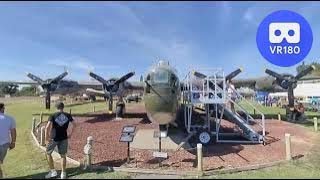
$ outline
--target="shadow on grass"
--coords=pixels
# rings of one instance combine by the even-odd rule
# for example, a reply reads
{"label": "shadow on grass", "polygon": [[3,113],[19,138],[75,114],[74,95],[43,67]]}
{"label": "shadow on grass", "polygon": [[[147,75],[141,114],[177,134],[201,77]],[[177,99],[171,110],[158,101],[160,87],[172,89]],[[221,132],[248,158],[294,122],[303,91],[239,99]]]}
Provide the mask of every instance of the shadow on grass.
{"label": "shadow on grass", "polygon": [[307,120],[303,121],[299,122],[300,121],[296,122],[294,123],[297,124],[307,127],[314,127],[314,123],[313,120]]}
{"label": "shadow on grass", "polygon": [[[106,121],[110,120],[117,117],[116,116],[113,112],[112,114],[106,113],[97,112],[93,113],[89,112],[87,113],[73,113],[72,116],[75,117],[84,117],[97,119],[101,119],[101,120],[105,119]],[[127,119],[135,118],[139,118],[143,119],[142,123],[151,123],[151,122],[148,118],[146,113],[133,113],[127,112],[129,113],[125,113],[123,118],[129,118]],[[54,114],[52,113],[43,113],[44,116],[48,116]],[[31,115],[35,116],[39,116],[41,114],[39,113],[36,113]]]}
{"label": "shadow on grass", "polygon": [[92,102],[88,101],[86,102],[79,102],[71,104],[65,104],[65,108],[68,108],[81,105],[92,104]]}
{"label": "shadow on grass", "polygon": [[[267,119],[278,119],[278,114],[264,114],[266,120]],[[312,118],[317,117],[319,120],[320,116],[320,112],[319,115],[306,115],[308,119],[314,119]],[[261,115],[257,114],[249,114],[255,119],[261,119]],[[281,114],[281,120],[287,120],[287,118],[285,114]]]}
{"label": "shadow on grass", "polygon": [[[115,167],[119,167],[126,163],[127,162],[127,158],[123,158],[125,159],[121,159],[108,161],[99,162],[99,163],[93,165],[100,166],[108,166]],[[132,158],[129,159],[132,160]]]}
{"label": "shadow on grass", "polygon": [[[67,179],[70,178],[75,178],[75,176],[76,176],[88,173],[95,173],[97,174],[110,173],[114,172],[113,168],[111,167],[107,169],[105,168],[99,168],[99,166],[93,165],[93,168],[84,170],[83,167],[80,166],[80,167],[67,168]],[[16,177],[12,177],[12,179],[45,179],[45,176],[49,173],[47,172],[43,172],[41,173],[28,175],[26,176]],[[57,174],[59,174],[55,177],[50,179],[60,179],[61,170],[57,170]],[[104,165],[102,164],[101,164],[99,165]]]}
{"label": "shadow on grass", "polygon": [[[67,176],[68,178],[71,177],[79,175],[88,172],[84,170],[83,170],[79,167],[76,167],[72,168],[67,168]],[[43,172],[41,173],[28,175],[26,176],[17,177],[13,177],[13,179],[44,179],[45,177],[48,173],[49,172]],[[56,171],[58,172],[58,176],[55,178],[60,178],[61,171],[59,170],[60,171]]]}

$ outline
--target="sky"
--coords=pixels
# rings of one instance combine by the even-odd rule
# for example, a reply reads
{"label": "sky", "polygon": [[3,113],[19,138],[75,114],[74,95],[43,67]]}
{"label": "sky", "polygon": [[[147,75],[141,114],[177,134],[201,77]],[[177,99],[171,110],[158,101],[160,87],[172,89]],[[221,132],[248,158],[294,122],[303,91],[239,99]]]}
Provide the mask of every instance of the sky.
{"label": "sky", "polygon": [[265,77],[264,69],[269,68],[281,73],[286,72],[296,74],[296,66],[288,67],[278,67],[270,63],[261,56],[256,44],[256,33],[260,22],[269,14],[278,10],[292,10],[304,16],[311,26],[313,33],[313,47],[303,62],[308,63],[320,60],[320,20],[320,2],[189,2],[74,2],[0,2],[0,80],[10,80],[21,81],[30,80],[25,76],[28,71],[44,79],[53,77],[62,73],[66,67],[69,73],[66,79],[81,81],[89,81],[88,71],[93,71],[105,78],[118,77],[125,74],[129,71],[135,71],[136,75],[130,80],[137,80],[155,63],[160,60],[168,60],[178,71],[180,79],[184,77],[189,70],[205,68],[221,68],[227,73],[241,67],[245,70],[237,78]]}

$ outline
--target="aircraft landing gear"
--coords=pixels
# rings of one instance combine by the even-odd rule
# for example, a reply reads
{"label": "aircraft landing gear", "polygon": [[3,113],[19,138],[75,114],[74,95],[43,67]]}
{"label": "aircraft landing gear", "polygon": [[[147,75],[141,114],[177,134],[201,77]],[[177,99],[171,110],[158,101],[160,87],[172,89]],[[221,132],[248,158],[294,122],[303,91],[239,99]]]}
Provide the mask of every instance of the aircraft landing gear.
{"label": "aircraft landing gear", "polygon": [[286,106],[286,116],[289,122],[291,122],[295,120],[294,115],[294,108],[292,107]]}
{"label": "aircraft landing gear", "polygon": [[209,144],[210,144],[211,140],[211,136],[209,132],[205,130],[202,131],[198,132],[200,133],[197,133],[196,137],[197,135],[197,139],[198,143],[200,143],[205,146]]}
{"label": "aircraft landing gear", "polygon": [[122,99],[118,101],[116,105],[116,117],[119,118],[123,118],[124,117],[125,109],[125,104]]}
{"label": "aircraft landing gear", "polygon": [[123,118],[124,116],[124,104],[123,106],[121,105],[117,105],[116,110],[116,117]]}
{"label": "aircraft landing gear", "polygon": [[197,144],[200,143],[204,146],[206,146],[212,143],[213,143],[214,139],[213,137],[212,139],[211,133],[205,129],[198,129],[198,130],[194,132],[192,136],[191,136],[189,140],[189,144],[193,147],[196,147]]}

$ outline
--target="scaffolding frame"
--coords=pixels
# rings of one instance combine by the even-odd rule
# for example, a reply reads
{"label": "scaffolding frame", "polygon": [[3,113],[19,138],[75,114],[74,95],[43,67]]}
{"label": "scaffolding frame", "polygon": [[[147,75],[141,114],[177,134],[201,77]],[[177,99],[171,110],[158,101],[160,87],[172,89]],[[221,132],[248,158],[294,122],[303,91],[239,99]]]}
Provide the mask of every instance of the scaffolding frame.
{"label": "scaffolding frame", "polygon": [[[209,104],[224,104],[227,98],[225,76],[224,71],[220,68],[209,68],[205,69],[202,69],[202,72],[205,71],[213,73],[213,76],[207,76],[202,79],[197,78],[194,74],[195,70],[191,70],[187,75],[184,81],[185,82],[183,88],[182,95],[184,107],[184,117],[185,127],[188,133],[194,133],[194,128],[201,128],[210,130],[210,114]],[[205,125],[201,126],[202,125],[192,125],[192,114],[193,108],[197,105],[204,105],[206,110],[206,116]],[[224,88],[219,88],[215,85],[215,89],[211,89],[208,84],[216,84],[220,82],[222,82]]]}
{"label": "scaffolding frame", "polygon": [[[262,129],[262,135],[256,140],[251,139],[246,141],[240,140],[224,140],[218,137],[223,136],[228,136],[239,135],[239,133],[227,133],[220,132],[221,123],[223,117],[227,102],[230,101],[246,114],[246,119],[245,123],[247,124],[251,121],[257,122],[250,115],[247,110],[246,110],[240,105],[231,99],[227,94],[227,90],[225,76],[224,71],[220,68],[205,68],[207,69],[195,70],[191,70],[186,76],[184,80],[184,84],[182,94],[182,101],[184,105],[184,124],[186,129],[189,134],[196,134],[197,128],[201,128],[205,130],[208,130],[211,135],[216,135],[216,142],[223,143],[265,143],[265,121],[264,114],[254,106],[247,101],[241,94],[234,89],[233,90],[237,95],[239,97],[244,100],[261,115],[261,124],[259,124]],[[192,118],[193,108],[199,106],[204,106],[206,115],[204,125],[198,125],[192,124]],[[211,131],[210,127],[210,105],[214,105],[215,113],[213,118],[216,123],[216,127],[215,131]],[[205,76],[201,78],[195,76],[193,72],[200,72]],[[218,114],[218,105],[223,106]],[[214,90],[209,87],[210,83],[214,85]],[[208,75],[203,74],[204,71],[207,72]],[[243,137],[244,132],[242,129],[243,133],[240,133]],[[244,137],[248,139],[248,136],[244,136]],[[236,115],[240,116],[239,114]]]}

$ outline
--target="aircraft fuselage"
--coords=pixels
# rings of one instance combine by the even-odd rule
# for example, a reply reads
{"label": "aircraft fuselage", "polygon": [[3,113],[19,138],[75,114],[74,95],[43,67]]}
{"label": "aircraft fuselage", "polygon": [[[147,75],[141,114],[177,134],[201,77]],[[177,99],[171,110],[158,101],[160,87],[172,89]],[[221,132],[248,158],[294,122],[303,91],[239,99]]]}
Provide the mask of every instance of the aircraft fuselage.
{"label": "aircraft fuselage", "polygon": [[176,120],[177,112],[179,107],[180,91],[180,85],[179,80],[173,68],[166,64],[160,64],[152,69],[148,73],[146,77],[146,84],[144,90],[144,96],[145,106],[147,113],[148,117],[152,122],[156,122],[160,125],[166,125]]}

